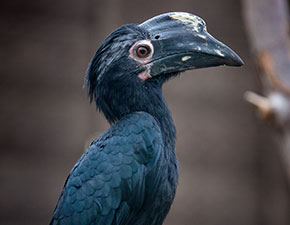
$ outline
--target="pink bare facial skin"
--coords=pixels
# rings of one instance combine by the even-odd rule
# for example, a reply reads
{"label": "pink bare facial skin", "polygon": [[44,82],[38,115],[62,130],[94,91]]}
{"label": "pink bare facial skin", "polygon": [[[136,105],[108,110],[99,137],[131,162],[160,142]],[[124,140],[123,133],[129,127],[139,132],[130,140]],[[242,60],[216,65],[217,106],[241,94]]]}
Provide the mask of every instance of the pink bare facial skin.
{"label": "pink bare facial skin", "polygon": [[139,78],[143,81],[144,81],[152,77],[150,74],[150,69],[148,69],[143,72],[139,74],[138,75]]}
{"label": "pink bare facial skin", "polygon": [[[137,42],[130,48],[129,52],[130,56],[131,57],[136,61],[140,63],[141,63],[142,66],[146,68],[146,70],[138,75],[139,78],[143,81],[144,81],[152,77],[150,74],[150,68],[147,64],[151,59],[153,55],[154,51],[153,45],[152,45],[150,40],[142,40]],[[151,50],[150,54],[146,57],[143,58],[139,57],[138,56],[136,52],[137,47],[141,46],[145,46],[144,45],[149,47]]]}

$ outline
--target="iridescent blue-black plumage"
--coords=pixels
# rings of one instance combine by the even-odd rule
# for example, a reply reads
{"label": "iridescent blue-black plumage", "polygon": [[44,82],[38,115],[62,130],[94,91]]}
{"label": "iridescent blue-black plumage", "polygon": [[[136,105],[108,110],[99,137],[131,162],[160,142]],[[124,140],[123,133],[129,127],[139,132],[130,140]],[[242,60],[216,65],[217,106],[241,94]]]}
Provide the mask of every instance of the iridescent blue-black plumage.
{"label": "iridescent blue-black plumage", "polygon": [[[91,144],[72,170],[65,184],[60,197],[50,224],[57,225],[161,225],[167,214],[174,199],[178,177],[178,165],[175,150],[175,143],[176,133],[171,114],[162,95],[162,85],[170,78],[185,70],[220,65],[228,65],[237,66],[242,65],[241,59],[229,48],[216,40],[207,33],[204,21],[198,17],[187,13],[169,13],[158,16],[139,25],[133,24],[122,26],[112,33],[104,42],[97,51],[90,64],[87,72],[86,83],[91,101],[95,101],[97,107],[105,116],[112,126]],[[136,50],[141,46],[142,54]]]}
{"label": "iridescent blue-black plumage", "polygon": [[[95,224],[160,224],[153,221],[162,221],[167,213],[170,205],[163,203],[161,198],[159,202],[154,202],[165,194],[170,196],[174,195],[175,189],[167,189],[165,185],[168,181],[164,180],[163,174],[166,173],[164,162],[163,142],[159,127],[155,119],[149,114],[142,112],[137,112],[124,117],[91,144],[72,170],[64,187],[54,214],[51,225],[80,224],[84,225]],[[156,219],[151,217],[158,212]],[[172,196],[167,201],[173,201]],[[163,186],[162,193],[159,188]]]}

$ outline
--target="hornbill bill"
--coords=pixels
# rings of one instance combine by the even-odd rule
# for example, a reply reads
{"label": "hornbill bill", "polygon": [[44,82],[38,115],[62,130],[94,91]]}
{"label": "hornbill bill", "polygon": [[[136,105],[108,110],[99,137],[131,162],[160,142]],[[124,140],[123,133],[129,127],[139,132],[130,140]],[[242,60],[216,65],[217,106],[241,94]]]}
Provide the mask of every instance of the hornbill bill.
{"label": "hornbill bill", "polygon": [[86,77],[86,83],[91,101],[95,101],[97,108],[104,113],[106,118],[112,126],[94,141],[78,161],[70,173],[65,184],[51,220],[51,225],[161,225],[169,211],[175,195],[178,178],[178,162],[176,157],[175,146],[176,131],[171,115],[162,94],[162,86],[168,79],[176,76],[181,72],[186,70],[223,65],[234,66],[242,66],[243,62],[237,54],[228,47],[214,38],[207,32],[205,22],[200,18],[192,14],[180,12],[173,12],[160,15],[148,20],[141,24],[131,24],[122,26],[110,34],[99,48],[89,64]]}

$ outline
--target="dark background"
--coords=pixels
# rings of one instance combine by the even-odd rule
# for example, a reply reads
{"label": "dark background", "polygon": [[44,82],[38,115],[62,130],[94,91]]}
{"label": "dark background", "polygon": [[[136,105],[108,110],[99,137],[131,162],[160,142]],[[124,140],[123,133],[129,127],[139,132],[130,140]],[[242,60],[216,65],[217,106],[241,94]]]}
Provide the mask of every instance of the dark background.
{"label": "dark background", "polygon": [[122,1],[118,0],[96,1],[90,0],[76,1],[62,0],[22,1],[1,2],[0,15],[0,105],[0,225],[28,225],[48,224],[67,175],[90,141],[109,127],[103,116],[95,110],[94,105],[90,105],[82,86],[88,62],[100,44],[111,31],[125,23],[139,23],[160,13],[171,11],[187,11],[198,15],[206,20],[209,32],[235,50],[244,60],[246,64],[243,68],[220,67],[186,72],[180,77],[165,84],[164,93],[171,111],[177,128],[177,152],[180,163],[180,179],[176,198],[165,224],[170,225],[189,224],[208,225],[283,225],[290,224],[290,203],[285,176],[275,144],[276,140],[270,132],[272,128],[256,119],[254,111],[243,99],[243,93],[248,89],[259,91],[259,84],[250,54],[246,31],[243,23],[241,2],[232,0],[202,0]]}

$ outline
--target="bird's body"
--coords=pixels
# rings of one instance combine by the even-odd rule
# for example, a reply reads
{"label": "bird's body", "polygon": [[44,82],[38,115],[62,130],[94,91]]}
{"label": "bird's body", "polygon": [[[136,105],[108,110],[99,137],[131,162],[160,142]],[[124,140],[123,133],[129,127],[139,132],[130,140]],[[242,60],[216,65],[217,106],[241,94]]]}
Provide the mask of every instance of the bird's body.
{"label": "bird's body", "polygon": [[208,34],[206,30],[205,22],[198,17],[187,13],[168,13],[153,18],[139,25],[133,24],[120,27],[109,36],[100,47],[91,61],[87,74],[86,80],[91,100],[95,100],[98,109],[102,111],[112,126],[92,143],[73,168],[65,184],[51,220],[51,225],[161,225],[169,211],[175,195],[178,178],[178,165],[175,149],[176,132],[170,112],[162,95],[162,85],[170,78],[185,70],[190,69],[221,65],[241,66],[243,62],[234,52]]}
{"label": "bird's body", "polygon": [[[158,123],[150,114],[143,112],[138,112],[127,115],[120,120],[91,144],[91,145],[74,167],[65,185],[57,207],[55,211],[54,221],[60,221],[59,224],[104,224],[133,225],[135,224],[144,225],[148,224],[157,225],[161,224],[168,212],[175,194],[177,180],[177,160],[173,150],[168,145],[166,151]],[[173,151],[170,155],[167,151]]]}

